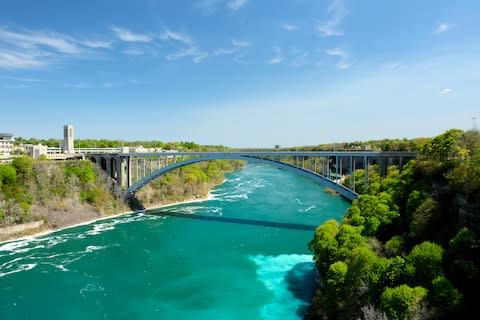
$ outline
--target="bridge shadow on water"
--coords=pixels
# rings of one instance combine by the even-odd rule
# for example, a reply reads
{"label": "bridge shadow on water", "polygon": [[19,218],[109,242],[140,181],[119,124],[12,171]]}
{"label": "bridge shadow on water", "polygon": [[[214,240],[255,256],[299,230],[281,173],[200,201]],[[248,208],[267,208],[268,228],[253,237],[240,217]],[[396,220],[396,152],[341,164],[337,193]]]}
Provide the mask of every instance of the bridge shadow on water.
{"label": "bridge shadow on water", "polygon": [[301,224],[281,222],[277,222],[260,220],[239,218],[235,218],[219,216],[212,216],[196,214],[189,214],[171,211],[155,210],[148,211],[148,210],[144,213],[148,214],[162,216],[169,216],[188,219],[208,221],[217,222],[248,225],[269,227],[294,230],[313,231],[318,227],[316,226]]}

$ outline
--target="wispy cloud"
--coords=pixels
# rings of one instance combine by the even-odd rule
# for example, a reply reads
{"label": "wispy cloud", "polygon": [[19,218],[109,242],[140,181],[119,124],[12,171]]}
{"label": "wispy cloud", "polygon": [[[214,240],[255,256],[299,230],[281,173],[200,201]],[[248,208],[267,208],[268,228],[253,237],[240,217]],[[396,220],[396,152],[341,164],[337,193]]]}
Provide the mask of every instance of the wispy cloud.
{"label": "wispy cloud", "polygon": [[62,53],[73,54],[78,53],[82,50],[77,45],[73,39],[67,36],[53,33],[47,33],[27,31],[21,32],[15,32],[4,29],[0,29],[0,41],[12,44],[12,45],[26,49],[35,49],[48,48]]}
{"label": "wispy cloud", "polygon": [[48,63],[42,59],[42,55],[40,55],[33,53],[22,53],[18,52],[6,51],[0,49],[0,68],[7,69],[28,69],[37,68],[45,66]]}
{"label": "wispy cloud", "polygon": [[441,23],[435,28],[434,33],[443,33],[449,31],[452,27],[454,25],[443,23]]}
{"label": "wispy cloud", "polygon": [[327,9],[327,13],[328,19],[322,22],[317,26],[317,30],[321,33],[321,35],[326,37],[333,36],[343,36],[343,31],[339,29],[342,22],[344,18],[347,14],[347,11],[343,0],[333,0]]}
{"label": "wispy cloud", "polygon": [[100,48],[105,49],[109,49],[112,47],[112,43],[107,41],[101,41],[89,40],[80,41],[82,42],[80,43],[87,47],[95,49]]}
{"label": "wispy cloud", "polygon": [[271,64],[278,64],[284,61],[285,58],[283,57],[281,49],[278,47],[273,47],[274,55],[271,59],[268,60],[268,63]]}
{"label": "wispy cloud", "polygon": [[332,48],[334,49],[330,49],[326,50],[326,54],[332,56],[337,56],[343,58],[347,58],[348,56],[348,55],[344,50],[337,48]]}
{"label": "wispy cloud", "polygon": [[251,42],[238,40],[233,39],[232,42],[232,44],[236,47],[250,47],[252,45]]}
{"label": "wispy cloud", "polygon": [[227,3],[227,6],[233,10],[237,10],[245,6],[248,2],[248,0],[232,0]]}
{"label": "wispy cloud", "polygon": [[184,43],[184,44],[193,45],[193,41],[190,36],[169,30],[165,30],[167,31],[162,32],[159,37],[163,40],[172,40]]}
{"label": "wispy cloud", "polygon": [[290,31],[294,31],[299,29],[299,26],[297,25],[292,24],[285,22],[281,24],[281,27],[285,30]]}
{"label": "wispy cloud", "polygon": [[166,55],[166,59],[171,61],[174,60],[181,59],[179,58],[191,57],[193,62],[195,63],[199,63],[201,62],[208,57],[208,53],[206,52],[199,51],[196,47],[190,47],[186,48],[183,48],[174,53]]}
{"label": "wispy cloud", "polygon": [[450,88],[445,88],[441,89],[439,93],[442,95],[446,95],[451,93],[453,90]]}
{"label": "wispy cloud", "polygon": [[346,69],[350,68],[351,65],[348,61],[349,56],[347,52],[339,48],[333,48],[325,51],[326,54],[330,56],[337,57],[341,60],[336,63],[337,68],[342,69]]}
{"label": "wispy cloud", "polygon": [[119,39],[126,42],[150,42],[152,41],[152,37],[148,35],[144,34],[134,33],[127,29],[119,27],[113,26],[112,25],[111,30],[114,32],[118,39]]}
{"label": "wispy cloud", "polygon": [[111,48],[111,43],[106,41],[88,40],[81,40],[61,33],[41,31],[34,31],[26,29],[18,29],[14,30],[0,26],[0,68],[7,69],[32,69],[46,66],[68,57],[79,58],[84,58],[90,55],[97,49],[101,48],[106,49]]}

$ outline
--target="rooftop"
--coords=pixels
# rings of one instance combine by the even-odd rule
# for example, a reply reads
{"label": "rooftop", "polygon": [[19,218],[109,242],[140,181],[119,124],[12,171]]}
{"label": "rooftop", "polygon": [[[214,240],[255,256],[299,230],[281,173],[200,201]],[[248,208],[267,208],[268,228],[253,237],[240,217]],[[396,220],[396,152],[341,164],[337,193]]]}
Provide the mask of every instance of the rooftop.
{"label": "rooftop", "polygon": [[7,133],[0,133],[0,138],[6,138],[11,139],[13,136],[13,134]]}

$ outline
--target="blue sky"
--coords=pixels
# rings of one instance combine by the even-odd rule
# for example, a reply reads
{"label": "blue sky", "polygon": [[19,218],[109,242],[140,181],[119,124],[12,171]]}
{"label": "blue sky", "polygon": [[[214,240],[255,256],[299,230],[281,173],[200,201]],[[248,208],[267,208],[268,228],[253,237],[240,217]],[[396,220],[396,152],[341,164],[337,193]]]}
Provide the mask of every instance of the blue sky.
{"label": "blue sky", "polygon": [[472,128],[472,116],[480,117],[480,1],[418,0],[391,1],[369,0],[218,0],[179,1],[143,0],[128,1],[114,0],[50,1],[0,0],[0,132],[10,132],[17,136],[46,138],[61,137],[63,124],[72,123],[79,138],[157,139],[164,141],[194,141],[198,143],[246,147],[309,145],[332,142],[385,138],[433,136],[453,127],[464,129]]}

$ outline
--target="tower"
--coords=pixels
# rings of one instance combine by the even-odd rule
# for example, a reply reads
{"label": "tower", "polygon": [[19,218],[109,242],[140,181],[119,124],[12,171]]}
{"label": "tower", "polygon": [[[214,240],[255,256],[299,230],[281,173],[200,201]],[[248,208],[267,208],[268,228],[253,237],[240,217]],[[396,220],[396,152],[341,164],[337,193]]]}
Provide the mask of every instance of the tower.
{"label": "tower", "polygon": [[63,152],[68,154],[72,154],[75,153],[74,146],[74,141],[73,126],[71,125],[65,125],[64,128],[64,135]]}

